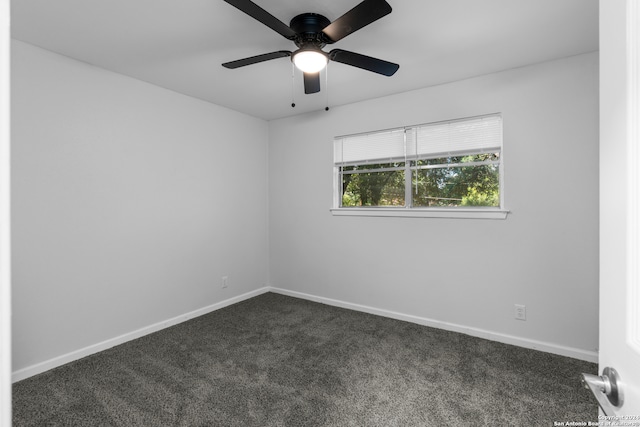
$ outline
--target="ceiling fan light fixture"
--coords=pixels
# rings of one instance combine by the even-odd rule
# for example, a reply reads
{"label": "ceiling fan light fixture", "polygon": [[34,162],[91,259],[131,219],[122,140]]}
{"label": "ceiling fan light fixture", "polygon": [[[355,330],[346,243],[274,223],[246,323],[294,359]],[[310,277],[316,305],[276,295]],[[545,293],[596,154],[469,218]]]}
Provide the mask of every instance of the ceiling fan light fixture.
{"label": "ceiling fan light fixture", "polygon": [[305,50],[301,49],[293,53],[292,58],[293,63],[295,64],[297,68],[306,73],[316,73],[325,68],[328,62],[328,57],[324,52],[313,49],[307,49]]}

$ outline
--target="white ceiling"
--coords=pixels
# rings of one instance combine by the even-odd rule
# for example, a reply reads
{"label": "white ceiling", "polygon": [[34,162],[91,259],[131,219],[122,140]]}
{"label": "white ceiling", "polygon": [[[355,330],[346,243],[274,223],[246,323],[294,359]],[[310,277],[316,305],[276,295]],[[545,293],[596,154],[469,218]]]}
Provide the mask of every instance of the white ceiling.
{"label": "white ceiling", "polygon": [[[287,57],[232,70],[223,68],[220,63],[278,50],[295,50],[295,44],[221,0],[12,0],[12,25],[13,38],[110,70],[258,117],[269,120],[325,108],[328,99],[329,106],[341,105],[535,63],[598,50],[598,0],[388,0],[393,9],[392,13],[325,49],[341,48],[398,63],[401,69],[393,76],[387,77],[338,63],[329,63],[328,89],[323,75],[321,93],[304,95],[301,74],[296,74],[293,90],[296,107],[292,109],[292,65]],[[357,4],[360,0],[253,0],[287,25],[294,15],[306,12],[320,13],[333,21]]]}

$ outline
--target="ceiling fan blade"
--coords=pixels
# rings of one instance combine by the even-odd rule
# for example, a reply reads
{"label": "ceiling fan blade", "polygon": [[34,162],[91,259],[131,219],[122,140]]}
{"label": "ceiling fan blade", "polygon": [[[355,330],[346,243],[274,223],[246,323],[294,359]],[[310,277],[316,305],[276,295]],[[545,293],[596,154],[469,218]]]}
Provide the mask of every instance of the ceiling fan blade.
{"label": "ceiling fan blade", "polygon": [[256,4],[249,0],[224,0],[224,1],[240,10],[250,16],[277,32],[286,38],[292,40],[295,38],[296,34],[291,28]]}
{"label": "ceiling fan blade", "polygon": [[320,91],[320,72],[314,73],[304,73],[304,82],[305,94],[309,94],[316,93]]}
{"label": "ceiling fan blade", "polygon": [[339,49],[334,49],[329,54],[331,60],[353,66],[366,70],[387,76],[392,76],[399,68],[400,65],[386,61],[368,56],[352,52]]}
{"label": "ceiling fan blade", "polygon": [[225,63],[221,64],[226,68],[233,69],[262,62],[273,59],[290,56],[292,52],[286,51],[278,51],[250,57]]}
{"label": "ceiling fan blade", "polygon": [[337,41],[392,12],[391,6],[384,0],[364,0],[359,4],[323,29],[322,32],[329,38],[332,43]]}

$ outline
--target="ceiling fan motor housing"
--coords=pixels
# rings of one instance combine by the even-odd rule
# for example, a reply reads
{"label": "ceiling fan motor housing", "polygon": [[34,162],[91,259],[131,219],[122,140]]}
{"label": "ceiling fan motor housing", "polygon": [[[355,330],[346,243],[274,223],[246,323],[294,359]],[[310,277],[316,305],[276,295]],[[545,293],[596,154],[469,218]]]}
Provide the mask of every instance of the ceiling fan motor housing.
{"label": "ceiling fan motor housing", "polygon": [[290,28],[297,33],[293,41],[300,49],[309,48],[322,49],[329,41],[322,31],[326,27],[332,22],[322,15],[314,13],[304,13],[293,18],[290,23]]}

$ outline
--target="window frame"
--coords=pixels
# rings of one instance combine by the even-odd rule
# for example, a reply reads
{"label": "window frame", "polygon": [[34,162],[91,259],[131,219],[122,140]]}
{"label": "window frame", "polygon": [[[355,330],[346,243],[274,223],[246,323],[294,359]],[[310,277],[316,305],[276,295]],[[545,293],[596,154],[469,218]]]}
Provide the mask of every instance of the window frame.
{"label": "window frame", "polygon": [[[492,113],[483,115],[403,127],[351,135],[334,137],[333,193],[333,206],[330,210],[333,216],[391,217],[453,218],[468,219],[506,219],[509,212],[504,206],[504,154],[502,132],[503,127],[502,114],[498,113]],[[419,160],[424,160],[428,158],[443,158],[476,154],[483,154],[491,151],[500,153],[498,162],[499,176],[499,207],[483,207],[479,206],[469,207],[438,207],[412,206],[413,202],[412,186],[413,172],[425,168],[417,164]],[[499,147],[494,145],[491,149],[452,150],[430,156],[421,156],[417,154],[414,158],[407,157],[407,132],[415,132],[422,128],[483,119],[497,116],[500,126]],[[355,165],[378,164],[394,163],[405,163],[394,170],[404,170],[405,178],[405,197],[404,206],[350,206],[346,207],[342,206],[343,189],[342,168]],[[377,159],[353,161],[338,161],[336,152],[337,142],[347,138],[397,132],[404,131],[405,154],[404,159]],[[379,171],[390,169],[385,167]]]}

